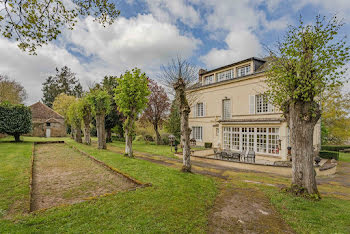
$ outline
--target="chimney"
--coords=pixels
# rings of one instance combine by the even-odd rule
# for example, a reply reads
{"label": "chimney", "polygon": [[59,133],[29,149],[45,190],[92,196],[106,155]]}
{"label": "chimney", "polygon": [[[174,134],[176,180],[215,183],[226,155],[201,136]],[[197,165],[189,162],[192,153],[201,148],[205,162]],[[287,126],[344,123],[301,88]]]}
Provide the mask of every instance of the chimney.
{"label": "chimney", "polygon": [[199,82],[202,82],[202,73],[203,75],[206,71],[207,73],[207,70],[201,68],[201,70],[200,68],[198,73],[199,75]]}

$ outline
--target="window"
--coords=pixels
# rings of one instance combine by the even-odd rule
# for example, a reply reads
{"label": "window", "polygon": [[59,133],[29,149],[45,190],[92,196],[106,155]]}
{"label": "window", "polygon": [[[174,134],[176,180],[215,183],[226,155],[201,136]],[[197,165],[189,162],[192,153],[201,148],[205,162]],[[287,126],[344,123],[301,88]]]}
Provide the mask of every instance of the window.
{"label": "window", "polygon": [[193,128],[192,126],[192,135],[195,140],[202,141],[203,131],[202,127],[198,126],[194,126]]}
{"label": "window", "polygon": [[257,152],[262,153],[266,153],[267,151],[267,129],[265,128],[257,128],[257,141],[256,139],[257,145]]}
{"label": "window", "polygon": [[46,125],[48,127],[52,126],[51,125],[51,123],[47,122]]}
{"label": "window", "polygon": [[217,74],[218,82],[225,80],[232,79],[233,77],[233,70],[229,70],[227,71],[221,72]]}
{"label": "window", "polygon": [[268,112],[268,100],[266,96],[261,94],[260,95],[256,95],[256,112],[259,113],[264,113]]}
{"label": "window", "polygon": [[264,94],[260,94],[255,96],[256,113],[269,113],[274,112],[274,108],[273,105],[268,102],[268,98]]}
{"label": "window", "polygon": [[211,76],[206,76],[204,79],[204,84],[207,85],[213,83],[214,83],[214,75],[209,75]]}
{"label": "window", "polygon": [[219,136],[219,128],[216,128],[216,136]]}
{"label": "window", "polygon": [[279,154],[279,128],[268,128],[268,153],[273,154]]}
{"label": "window", "polygon": [[202,103],[197,103],[195,107],[196,108],[195,113],[196,111],[196,117],[203,117],[204,115],[204,104]]}
{"label": "window", "polygon": [[238,68],[237,71],[237,76],[239,77],[247,75],[250,73],[250,65],[247,66]]}
{"label": "window", "polygon": [[231,103],[230,99],[224,99],[223,102],[223,116],[222,114],[223,119],[227,119],[226,120],[231,118]]}
{"label": "window", "polygon": [[279,141],[279,128],[277,127],[223,127],[223,145],[224,149],[237,150],[254,150],[258,153],[278,155],[280,150]]}

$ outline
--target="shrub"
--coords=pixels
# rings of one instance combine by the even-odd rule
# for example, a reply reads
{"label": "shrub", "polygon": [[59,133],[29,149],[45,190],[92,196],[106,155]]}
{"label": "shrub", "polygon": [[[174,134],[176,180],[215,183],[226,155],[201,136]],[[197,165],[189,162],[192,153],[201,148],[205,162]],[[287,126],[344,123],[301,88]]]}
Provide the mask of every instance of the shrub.
{"label": "shrub", "polygon": [[147,135],[144,136],[144,140],[149,142],[153,142],[154,141],[153,136],[147,134]]}
{"label": "shrub", "polygon": [[169,145],[170,144],[169,139],[169,135],[171,134],[163,133],[165,134],[161,134],[161,144],[165,145]]}
{"label": "shrub", "polygon": [[321,147],[321,150],[328,151],[341,151],[346,149],[350,149],[350,145],[325,145]]}
{"label": "shrub", "polygon": [[15,141],[20,141],[20,135],[25,134],[30,132],[32,128],[32,119],[31,112],[30,108],[25,106],[21,104],[18,104],[14,105],[6,102],[4,103],[0,103],[0,133],[11,135],[15,137]]}
{"label": "shrub", "polygon": [[205,142],[204,144],[205,148],[212,148],[212,143],[210,142]]}
{"label": "shrub", "polygon": [[338,160],[339,158],[339,152],[335,151],[328,151],[322,150],[319,152],[319,156],[322,158],[327,159],[333,159]]}
{"label": "shrub", "polygon": [[141,135],[137,135],[135,138],[135,141],[143,141],[144,139],[145,138]]}

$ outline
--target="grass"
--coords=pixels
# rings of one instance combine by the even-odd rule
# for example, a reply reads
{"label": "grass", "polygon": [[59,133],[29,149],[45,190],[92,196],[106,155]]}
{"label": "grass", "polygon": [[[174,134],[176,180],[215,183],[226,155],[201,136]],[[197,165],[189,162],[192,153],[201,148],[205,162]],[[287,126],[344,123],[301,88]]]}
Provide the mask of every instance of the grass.
{"label": "grass", "polygon": [[33,144],[29,142],[23,142],[21,143],[0,143],[0,213],[0,219],[5,216],[11,216],[17,213],[26,212],[29,208],[29,188],[30,172],[31,158],[32,148]]}
{"label": "grass", "polygon": [[350,153],[346,153],[340,152],[339,155],[339,161],[345,162],[349,162],[350,164]]}
{"label": "grass", "polygon": [[[153,186],[132,191],[124,192],[94,200],[73,205],[55,208],[32,215],[20,215],[10,220],[0,219],[1,233],[62,232],[108,232],[131,233],[154,233],[165,232],[202,233],[206,230],[208,214],[217,194],[217,186],[214,179],[199,175],[182,173],[176,169],[169,168],[139,159],[131,159],[106,150],[98,150],[92,147],[76,143],[66,138],[68,144],[73,145],[131,176],[143,182],[150,182]],[[13,165],[1,171],[0,177],[7,176],[6,183],[1,183],[0,193],[1,207],[6,212],[16,199],[5,201],[13,196],[19,199],[24,199],[21,194],[28,194],[28,177],[31,148],[31,143],[0,143],[1,153],[0,158],[7,158],[5,163],[2,159],[0,163]],[[17,187],[16,191],[8,189],[8,184],[12,187]],[[11,168],[19,167],[15,172],[11,172]],[[30,141],[37,140],[32,138],[23,138]]]}
{"label": "grass", "polygon": [[[180,173],[177,169],[169,168],[142,160],[128,158],[107,150],[98,150],[93,147],[78,144],[67,138],[68,144],[73,145],[112,166],[143,182],[150,182],[154,186],[130,192],[125,192],[91,201],[70,206],[54,208],[34,215],[19,215],[24,209],[28,196],[29,167],[30,163],[31,143],[0,143],[0,178],[5,178],[6,183],[0,180],[0,209],[7,212],[16,200],[25,200],[15,206],[18,215],[10,220],[0,219],[1,231],[6,233],[41,232],[96,232],[157,233],[161,232],[202,233],[206,231],[208,214],[218,192],[216,180],[201,175]],[[291,179],[282,177],[259,173],[235,171],[231,170],[224,174],[230,177],[231,181],[237,188],[252,187],[257,188],[263,192],[288,224],[298,233],[350,233],[350,200],[340,198],[332,194],[324,195],[321,201],[314,201],[292,196],[279,190],[279,188],[266,186],[267,183],[289,185]],[[161,155],[170,156],[168,146],[159,146],[134,143],[135,150]],[[350,188],[339,185],[325,184],[319,186],[320,193],[332,191],[343,192]],[[349,162],[349,154],[340,153],[340,161]],[[45,138],[23,138],[27,141],[45,140]],[[260,181],[262,184],[245,183],[244,180]],[[111,143],[118,147],[125,147],[122,142]]]}
{"label": "grass", "polygon": [[[136,151],[148,153],[158,155],[160,155],[173,158],[178,158],[174,156],[174,147],[172,148],[172,152],[170,146],[166,145],[157,145],[154,143],[149,143],[142,141],[134,141],[133,144],[133,149]],[[114,141],[111,143],[108,144],[121,148],[125,148],[125,142],[119,141]],[[193,150],[201,150],[205,148],[203,147],[196,146],[198,147],[193,147]],[[179,147],[178,152],[180,152],[183,150]]]}

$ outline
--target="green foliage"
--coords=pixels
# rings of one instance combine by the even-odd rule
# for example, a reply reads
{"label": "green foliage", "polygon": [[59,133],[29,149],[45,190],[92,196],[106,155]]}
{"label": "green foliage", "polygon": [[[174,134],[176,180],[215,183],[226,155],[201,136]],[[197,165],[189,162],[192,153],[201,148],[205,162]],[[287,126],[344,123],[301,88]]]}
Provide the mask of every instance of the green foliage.
{"label": "green foliage", "polygon": [[334,151],[330,151],[322,150],[319,152],[319,156],[322,158],[327,159],[332,159],[339,160],[339,152]]}
{"label": "green foliage", "polygon": [[27,95],[26,91],[22,85],[16,81],[15,80],[11,80],[6,76],[0,74],[0,102],[9,102],[12,104],[22,104],[27,97]]}
{"label": "green foliage", "polygon": [[205,148],[212,148],[212,143],[210,142],[205,142],[204,145]]}
{"label": "green foliage", "polygon": [[31,112],[30,108],[25,106],[21,104],[12,104],[4,102],[5,103],[0,103],[0,133],[4,133],[15,137],[16,141],[19,140],[19,136],[30,132],[32,127],[32,119]]}
{"label": "green foliage", "polygon": [[165,128],[167,132],[172,134],[178,139],[180,139],[181,133],[181,117],[180,113],[179,106],[176,100],[172,101],[171,112],[165,125]]}
{"label": "green foliage", "polygon": [[138,115],[146,108],[148,100],[146,96],[150,95],[150,91],[148,85],[148,79],[145,73],[141,73],[140,69],[135,68],[131,72],[126,70],[126,73],[118,79],[118,85],[115,89],[115,101],[118,107],[118,110],[127,118],[124,125],[129,126],[130,122],[134,122]]}
{"label": "green foliage", "polygon": [[42,99],[43,103],[50,107],[51,107],[55,99],[59,94],[64,93],[68,95],[80,98],[83,93],[82,87],[79,81],[71,70],[71,69],[64,65],[59,71],[56,67],[56,76],[49,76],[43,84],[42,90],[43,94],[43,98]]}
{"label": "green foliage", "polygon": [[74,128],[79,128],[81,127],[82,121],[81,111],[79,111],[79,107],[81,106],[80,102],[82,101],[79,99],[74,102],[68,107],[67,116],[67,120],[70,125]]}
{"label": "green foliage", "polygon": [[58,113],[67,118],[67,112],[69,107],[72,103],[76,101],[76,99],[74,96],[70,96],[64,93],[60,93],[54,100],[53,105],[53,110],[54,110]]}
{"label": "green foliage", "polygon": [[87,99],[87,97],[86,97],[79,99],[79,100],[76,107],[77,109],[75,110],[80,119],[86,122],[90,123],[92,119],[93,111],[92,107],[90,103]]}
{"label": "green foliage", "polygon": [[324,144],[344,144],[350,137],[350,120],[349,116],[350,106],[350,92],[345,92],[345,90],[341,90],[341,86],[337,86],[332,89],[325,92],[322,104],[322,138]]}
{"label": "green foliage", "polygon": [[0,1],[0,8],[3,12],[0,16],[0,33],[6,38],[18,41],[18,47],[24,51],[27,51],[31,54],[35,54],[37,47],[57,39],[57,37],[65,27],[71,30],[75,27],[79,16],[93,16],[98,22],[104,26],[107,24],[112,24],[121,12],[115,9],[115,4],[107,0],[75,0],[71,2],[67,2],[59,0],[52,0],[48,1],[40,0],[32,1],[10,0]]}
{"label": "green foliage", "polygon": [[350,145],[322,145],[321,148],[321,150],[330,151],[342,151],[346,149],[350,149]]}
{"label": "green foliage", "polygon": [[268,73],[267,83],[270,89],[268,93],[273,103],[285,112],[287,104],[293,102],[315,102],[317,98],[321,97],[324,91],[341,83],[346,70],[344,67],[350,60],[349,52],[350,48],[346,44],[346,40],[342,38],[338,34],[343,24],[339,22],[335,15],[328,22],[325,17],[317,16],[315,25],[309,24],[305,25],[301,19],[298,27],[290,26],[288,31],[283,41],[279,43],[277,53],[272,52],[272,59]]}
{"label": "green foliage", "polygon": [[108,114],[110,110],[111,103],[111,99],[107,91],[98,89],[95,89],[88,93],[86,97],[92,108],[93,114],[95,115]]}

